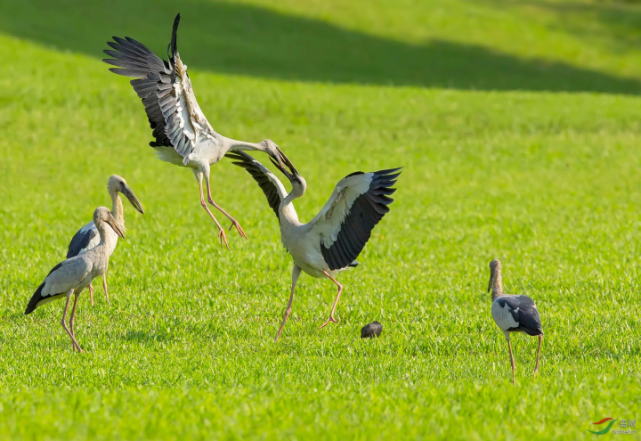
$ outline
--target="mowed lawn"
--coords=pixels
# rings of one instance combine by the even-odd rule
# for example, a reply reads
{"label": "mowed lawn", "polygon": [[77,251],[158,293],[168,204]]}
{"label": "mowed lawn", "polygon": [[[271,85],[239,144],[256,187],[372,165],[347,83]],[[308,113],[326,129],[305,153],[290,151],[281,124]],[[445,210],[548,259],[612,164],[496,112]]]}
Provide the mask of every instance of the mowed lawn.
{"label": "mowed lawn", "polygon": [[[612,2],[412,1],[408,0],[247,2],[114,0],[110,2],[0,1],[0,131],[0,439],[134,440],[139,439],[591,439],[592,423],[606,417],[641,420],[641,5]],[[339,276],[346,289],[336,311],[340,322],[318,330],[330,311],[336,290],[331,282],[301,276],[291,317],[278,344],[273,342],[289,295],[292,262],[280,243],[277,221],[255,181],[226,159],[212,168],[214,199],[240,220],[250,240],[228,233],[231,252],[219,247],[214,224],[199,205],[198,188],[191,172],[154,159],[144,109],[125,78],[110,74],[101,53],[111,35],[135,37],[162,55],[169,41],[173,16],[182,12],[179,46],[201,105],[214,128],[235,139],[277,141],[307,180],[308,192],[295,204],[302,220],[310,220],[323,206],[337,181],[351,172],[404,166],[393,204],[359,259],[361,266]],[[83,292],[77,313],[76,334],[86,353],[75,354],[60,324],[63,302],[49,304],[24,317],[25,304],[51,268],[65,257],[68,241],[100,205],[110,205],[105,182],[113,172],[124,176],[145,207],[144,217],[125,202],[127,236],[109,262],[110,305],[96,280],[95,308]],[[489,261],[501,258],[506,292],[531,295],[540,309],[545,333],[539,377],[532,379],[537,339],[515,334],[516,385],[512,385],[506,341],[490,317]],[[360,340],[360,327],[376,319],[385,326],[380,339]]]}

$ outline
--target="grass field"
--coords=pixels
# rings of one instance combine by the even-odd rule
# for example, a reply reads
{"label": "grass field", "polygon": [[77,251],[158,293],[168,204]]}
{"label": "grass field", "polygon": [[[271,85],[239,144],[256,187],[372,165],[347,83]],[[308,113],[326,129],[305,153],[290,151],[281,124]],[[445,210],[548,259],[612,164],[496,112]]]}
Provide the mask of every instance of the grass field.
{"label": "grass field", "polygon": [[[427,0],[306,0],[222,2],[194,0],[184,2],[123,0],[105,2],[28,0],[0,2],[0,128],[0,189],[0,439],[132,440],[139,439],[508,439],[598,439],[587,432],[600,418],[635,419],[641,432],[641,147],[641,4],[587,1]],[[275,139],[304,175],[310,188],[296,205],[302,221],[317,214],[339,179],[352,171],[404,166],[391,212],[376,229],[355,270],[340,275],[345,288],[337,313],[340,322],[319,331],[336,292],[332,283],[301,276],[291,318],[279,343],[273,342],[288,296],[292,261],[280,244],[277,222],[255,182],[226,159],[212,168],[215,199],[241,222],[250,240],[229,233],[231,252],[219,248],[214,225],[199,205],[196,181],[190,172],[156,160],[147,144],[151,138],[143,108],[126,79],[111,74],[100,60],[111,35],[132,36],[164,54],[177,10],[183,15],[179,45],[202,107],[215,129],[228,136],[248,140]],[[64,258],[68,241],[98,205],[109,205],[105,182],[112,172],[124,176],[145,207],[144,217],[125,204],[128,235],[112,258],[109,273],[111,305],[98,288],[94,309],[84,292],[77,315],[76,336],[87,353],[76,355],[59,324],[63,303],[54,303],[24,317],[26,303],[51,267]],[[537,339],[513,336],[518,382],[513,387],[505,339],[490,317],[490,295],[486,293],[491,258],[502,259],[506,292],[531,295],[541,312],[545,334],[539,378],[532,379]],[[359,328],[374,319],[384,323],[382,338],[362,341]]]}

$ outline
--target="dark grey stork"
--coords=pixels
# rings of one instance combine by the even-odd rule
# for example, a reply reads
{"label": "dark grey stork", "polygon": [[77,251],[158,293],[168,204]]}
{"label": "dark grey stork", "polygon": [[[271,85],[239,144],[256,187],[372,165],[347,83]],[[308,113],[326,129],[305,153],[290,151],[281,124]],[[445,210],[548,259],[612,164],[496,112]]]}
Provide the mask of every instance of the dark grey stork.
{"label": "dark grey stork", "polygon": [[130,82],[143,103],[155,140],[150,143],[161,160],[180,166],[191,168],[199,184],[200,194],[200,203],[219,228],[219,240],[229,248],[224,230],[207,206],[203,193],[202,180],[204,176],[207,189],[208,202],[226,216],[232,223],[230,230],[234,226],[242,237],[247,237],[239,223],[212,199],[210,185],[210,166],[218,162],[228,151],[247,150],[256,150],[265,152],[282,165],[279,147],[268,138],[259,143],[240,141],[225,137],[214,130],[199,107],[187,70],[187,65],[183,64],[177,49],[177,31],[180,20],[180,13],[174,20],[171,42],[168,47],[168,61],[162,60],[143,44],[129,37],[121,38],[113,36],[114,42],[107,43],[113,50],[104,50],[106,54],[114,58],[102,60],[116,67],[109,70],[119,75],[136,78]]}
{"label": "dark grey stork", "polygon": [[[132,190],[128,185],[124,178],[117,175],[113,175],[109,178],[107,188],[112,201],[112,208],[111,213],[118,223],[120,227],[121,231],[125,232],[124,211],[122,201],[119,195],[120,192],[128,199],[134,208],[142,214],[144,214],[142,206]],[[94,222],[91,221],[80,229],[73,237],[68,247],[67,259],[82,254],[100,244],[100,237]],[[118,236],[112,228],[107,224],[107,234],[111,236],[109,252],[110,257],[113,253],[118,243]],[[103,287],[105,292],[107,303],[109,303],[109,298],[105,272],[103,276]],[[90,282],[89,289],[91,301],[91,305],[94,306],[93,291],[93,287]]]}
{"label": "dark grey stork", "polygon": [[[100,241],[98,245],[82,254],[68,259],[56,265],[49,273],[30,299],[24,314],[30,314],[38,307],[52,301],[66,297],[66,301],[61,324],[71,339],[74,351],[83,352],[75,338],[74,325],[74,318],[78,299],[83,289],[89,285],[94,278],[104,275],[108,268],[109,258],[109,250],[112,246],[111,237],[107,230],[107,224],[119,237],[125,238],[117,222],[106,207],[98,207],[94,213],[93,220],[100,237]],[[73,293],[75,297],[68,328],[65,322],[70,299]]]}
{"label": "dark grey stork", "polygon": [[361,252],[371,236],[371,231],[389,210],[388,206],[394,200],[387,196],[394,194],[396,189],[390,187],[396,183],[400,168],[384,170],[370,173],[356,172],[349,175],[338,182],[331,196],[319,214],[308,223],[304,224],[300,222],[293,204],[294,200],[304,195],[307,184],[284,154],[283,158],[290,171],[272,159],[273,164],[289,179],[293,189],[289,194],[278,178],[259,162],[244,152],[226,154],[239,166],[245,168],[261,187],[271,208],[279,219],[282,243],[294,260],[291,291],[287,308],[276,337],[277,341],[290,314],[294,295],[295,286],[301,270],[316,278],[328,278],[337,285],[338,291],[329,317],[318,329],[322,328],[331,322],[337,322],[334,315],[343,287],[335,278],[338,273],[358,264],[355,260]]}
{"label": "dark grey stork", "polygon": [[492,301],[491,312],[495,322],[500,329],[504,332],[507,342],[509,350],[513,376],[513,385],[515,382],[515,364],[510,341],[510,332],[522,332],[532,336],[538,336],[539,341],[538,345],[534,375],[538,374],[539,357],[543,335],[542,325],[538,310],[533,300],[529,297],[525,295],[515,295],[505,294],[502,289],[501,268],[501,262],[497,259],[493,259],[489,265],[491,273],[488,289],[492,294]]}

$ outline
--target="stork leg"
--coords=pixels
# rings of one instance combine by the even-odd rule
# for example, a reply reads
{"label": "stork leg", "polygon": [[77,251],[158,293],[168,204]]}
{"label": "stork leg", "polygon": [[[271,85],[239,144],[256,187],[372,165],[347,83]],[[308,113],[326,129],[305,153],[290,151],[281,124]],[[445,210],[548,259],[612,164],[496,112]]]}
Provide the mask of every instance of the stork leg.
{"label": "stork leg", "polygon": [[67,333],[71,339],[74,346],[74,349],[76,349],[80,352],[83,352],[72,333],[70,331],[65,322],[70,299],[71,295],[73,292],[73,290],[71,290],[67,293],[67,297],[64,310],[63,315],[61,322],[61,324],[63,328]]}
{"label": "stork leg", "polygon": [[507,342],[509,350],[512,370],[513,384],[515,384],[515,364],[512,351],[509,333],[505,331],[505,335]]}
{"label": "stork leg", "polygon": [[237,220],[236,220],[223,209],[223,208],[216,204],[211,195],[209,176],[206,173],[205,178],[208,196],[208,202],[218,210],[224,214],[232,223],[230,226],[229,231],[233,227],[235,227],[241,237],[247,238],[247,236]]}
{"label": "stork leg", "polygon": [[325,323],[318,328],[319,329],[323,328],[324,327],[329,324],[330,321],[336,323],[339,321],[334,318],[334,315],[340,296],[342,292],[343,286],[336,280],[326,271],[323,271],[326,276],[335,283],[338,287],[338,292],[329,317]]}
{"label": "stork leg", "polygon": [[202,179],[203,175],[202,172],[195,172],[197,179],[199,183],[200,196],[201,202],[200,200],[201,205],[206,211],[214,221],[219,229],[219,233],[218,237],[220,241],[221,247],[223,246],[223,241],[229,251],[229,247],[224,230],[218,222],[207,206],[204,196],[202,184]]}
{"label": "stork leg", "polygon": [[[74,296],[74,301],[70,317],[69,324],[71,334],[75,339],[74,321],[77,304],[79,297],[78,293],[77,292]],[[75,352],[76,348],[74,345],[74,350]]]}
{"label": "stork leg", "polygon": [[538,335],[539,339],[537,353],[536,363],[534,372],[534,376],[536,376],[538,372],[539,360],[540,352],[542,341],[543,335]]}
{"label": "stork leg", "polygon": [[89,290],[91,302],[91,305],[93,308],[94,304],[93,291],[93,287],[91,283],[89,285]]}
{"label": "stork leg", "polygon": [[107,273],[103,274],[103,287],[105,292],[106,298],[107,303],[109,304],[109,297],[106,278],[106,274]]}
{"label": "stork leg", "polygon": [[284,327],[288,318],[291,313],[291,309],[293,301],[296,283],[301,271],[301,269],[295,262],[292,274],[292,281],[291,292],[287,308],[283,318],[282,323],[278,331],[275,341],[277,342]]}

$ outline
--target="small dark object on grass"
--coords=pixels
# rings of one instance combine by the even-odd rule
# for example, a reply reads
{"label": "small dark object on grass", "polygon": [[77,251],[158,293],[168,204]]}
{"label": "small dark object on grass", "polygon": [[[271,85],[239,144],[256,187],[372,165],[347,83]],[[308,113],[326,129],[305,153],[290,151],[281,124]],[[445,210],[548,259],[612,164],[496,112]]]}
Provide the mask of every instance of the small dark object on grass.
{"label": "small dark object on grass", "polygon": [[380,336],[383,328],[381,324],[377,320],[365,326],[361,330],[361,338],[372,338]]}

